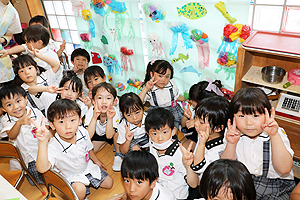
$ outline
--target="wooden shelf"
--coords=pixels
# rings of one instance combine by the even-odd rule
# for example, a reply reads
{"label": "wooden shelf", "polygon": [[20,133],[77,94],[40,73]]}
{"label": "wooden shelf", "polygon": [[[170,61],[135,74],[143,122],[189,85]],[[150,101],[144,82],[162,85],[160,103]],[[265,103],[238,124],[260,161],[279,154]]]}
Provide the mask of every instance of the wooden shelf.
{"label": "wooden shelf", "polygon": [[258,84],[259,85],[277,89],[289,92],[300,94],[300,86],[298,85],[292,85],[287,88],[283,88],[283,85],[288,82],[287,79],[287,73],[284,77],[282,82],[278,84],[273,84],[263,81],[262,78],[261,71],[262,67],[252,66],[251,67],[248,71],[247,71],[245,75],[242,79],[242,81],[250,83]]}

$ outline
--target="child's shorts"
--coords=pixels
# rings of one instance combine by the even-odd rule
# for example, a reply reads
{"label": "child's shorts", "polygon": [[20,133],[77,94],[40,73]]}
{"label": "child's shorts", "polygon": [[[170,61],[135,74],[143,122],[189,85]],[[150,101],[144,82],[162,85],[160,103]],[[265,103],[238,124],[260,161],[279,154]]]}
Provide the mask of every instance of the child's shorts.
{"label": "child's shorts", "polygon": [[[108,173],[104,170],[101,168],[100,167],[101,178],[100,180],[96,178],[95,178],[89,173],[85,175],[88,179],[90,181],[90,185],[89,186],[91,186],[95,188],[98,188],[103,181],[105,180],[108,175]],[[88,186],[87,185],[86,188],[86,195],[89,195],[90,194],[90,190]]]}
{"label": "child's shorts", "polygon": [[145,148],[149,147],[149,138],[148,134],[146,134],[142,137],[137,139],[132,139],[131,144],[130,142],[130,147],[129,151],[132,151],[132,147],[135,145],[139,145],[140,148],[143,149],[141,148]]}
{"label": "child's shorts", "polygon": [[[44,184],[45,182],[45,180],[43,174],[41,174],[41,173],[37,171],[36,165],[36,161],[32,161],[28,163],[28,170],[29,172],[39,185],[40,184]],[[25,175],[28,181],[31,185],[35,185],[34,183],[28,175],[27,174]]]}
{"label": "child's shorts", "polygon": [[109,139],[107,139],[106,135],[99,136],[99,135],[95,133],[91,139],[91,141],[104,141],[110,144],[111,146],[113,143],[113,138]]}

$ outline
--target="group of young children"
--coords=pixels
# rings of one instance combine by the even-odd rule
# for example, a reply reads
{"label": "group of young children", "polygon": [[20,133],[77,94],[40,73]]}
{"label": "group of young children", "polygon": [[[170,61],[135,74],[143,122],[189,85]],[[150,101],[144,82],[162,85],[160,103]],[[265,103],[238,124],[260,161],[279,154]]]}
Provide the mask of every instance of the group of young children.
{"label": "group of young children", "polygon": [[[295,186],[292,168],[293,162],[293,151],[290,146],[286,133],[280,128],[275,120],[275,111],[264,92],[257,88],[244,88],[236,92],[230,103],[222,96],[220,81],[201,81],[190,88],[187,108],[182,107],[177,101],[185,101],[173,80],[174,71],[172,65],[167,60],[158,60],[148,63],[143,88],[139,94],[127,93],[118,98],[116,89],[106,79],[103,69],[99,66],[89,66],[90,57],[87,51],[79,48],[72,53],[71,60],[74,66],[73,70],[64,72],[58,61],[57,51],[49,46],[50,33],[44,26],[42,16],[37,16],[23,34],[26,44],[0,52],[4,55],[23,52],[13,60],[15,78],[12,84],[6,84],[0,89],[1,123],[1,138],[15,142],[20,149],[25,162],[33,176],[39,184],[45,183],[42,174],[51,168],[61,173],[71,184],[80,200],[90,193],[89,186],[111,189],[114,180],[106,171],[106,167],[95,155],[108,143],[114,146],[115,154],[113,170],[120,171],[124,182],[125,192],[112,199],[143,199],[147,200],[190,199],[222,199],[243,200],[266,199],[288,199]],[[178,130],[188,134],[186,145],[182,145],[177,136]],[[151,106],[146,110],[143,105],[147,100]],[[12,162],[11,167],[19,168]]]}

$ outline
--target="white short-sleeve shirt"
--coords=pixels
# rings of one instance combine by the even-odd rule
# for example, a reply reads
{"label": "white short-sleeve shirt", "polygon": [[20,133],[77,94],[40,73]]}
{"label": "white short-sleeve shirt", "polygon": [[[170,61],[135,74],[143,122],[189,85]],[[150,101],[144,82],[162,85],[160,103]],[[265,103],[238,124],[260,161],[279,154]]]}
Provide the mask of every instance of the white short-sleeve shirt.
{"label": "white short-sleeve shirt", "polygon": [[145,94],[144,102],[149,101],[150,105],[152,106],[156,106],[154,102],[152,92],[154,92],[156,97],[157,101],[159,107],[165,107],[170,106],[172,105],[172,101],[170,89],[172,90],[174,96],[174,100],[176,100],[178,98],[179,94],[179,90],[177,87],[176,83],[172,80],[170,80],[168,84],[162,89],[160,89],[155,86]]}
{"label": "white short-sleeve shirt", "polygon": [[[12,5],[13,9],[13,14],[11,22],[7,31],[7,33],[14,34],[21,33],[22,31],[21,25],[18,12],[16,10]],[[0,16],[2,16],[5,12],[7,8],[8,5],[4,5],[0,0]],[[11,4],[10,1],[9,4]]]}
{"label": "white short-sleeve shirt", "polygon": [[159,175],[158,182],[173,192],[173,193],[177,199],[186,199],[188,196],[188,189],[189,187],[184,177],[186,176],[186,170],[182,162],[182,153],[179,147],[179,141],[175,140],[167,149],[165,153],[166,154],[159,155],[156,149],[152,146],[151,141],[150,144],[150,152],[156,159],[158,163],[159,169]]}
{"label": "white short-sleeve shirt", "polygon": [[79,106],[81,109],[81,117],[85,116],[89,109],[88,110],[88,106],[85,105],[81,100],[77,99],[75,101]]}
{"label": "white short-sleeve shirt", "polygon": [[[144,138],[145,134],[147,134],[145,128],[145,119],[147,114],[144,111],[143,115],[142,124],[141,122],[141,127],[139,127],[133,124],[131,124],[124,118],[122,118],[121,122],[117,125],[118,133],[119,133],[117,142],[118,144],[122,144],[126,142],[126,136],[125,124],[130,126],[130,131],[133,132],[133,138],[137,140],[143,138]],[[149,144],[147,144],[143,146],[141,147],[143,148],[149,147]]]}
{"label": "white short-sleeve shirt", "polygon": [[[100,120],[97,120],[96,127],[96,134],[99,134],[97,135],[102,136],[106,134],[106,125],[107,121],[106,121],[103,123],[100,122]],[[86,114],[86,116],[84,126],[87,127],[88,127],[91,120],[93,116],[94,105],[93,107],[92,105]],[[121,118],[121,114],[118,108],[114,106],[114,109],[116,112],[115,116],[113,118],[113,127],[116,128],[118,123],[119,123]]]}
{"label": "white short-sleeve shirt", "polygon": [[154,186],[152,194],[149,200],[176,200],[176,199],[173,193],[167,188],[163,187],[160,183],[156,182],[155,187]]}
{"label": "white short-sleeve shirt", "polygon": [[[32,132],[31,132],[34,126],[31,122],[31,125],[22,125],[20,131],[20,132],[15,140],[13,141],[18,147],[19,148],[23,158],[26,165],[30,162],[36,160],[37,156],[39,141],[33,134]],[[15,117],[11,116],[6,113],[1,120],[2,125],[3,123],[3,129],[2,127],[1,133],[11,130],[12,128],[19,119]],[[35,120],[37,124],[41,124],[42,117],[43,115],[39,110],[34,108],[26,107],[26,109],[27,115],[31,109],[31,115],[30,117]],[[48,126],[48,122],[45,118],[45,122]]]}
{"label": "white short-sleeve shirt", "polygon": [[48,159],[51,164],[52,168],[57,171],[63,176],[70,182],[80,182],[86,185],[89,185],[89,180],[85,175],[89,173],[95,178],[101,180],[101,176],[100,167],[94,163],[90,158],[90,152],[93,148],[93,145],[90,139],[89,134],[87,130],[81,126],[79,126],[76,135],[76,144],[73,144],[63,141],[57,133],[56,133],[54,137],[50,139],[48,146]]}
{"label": "white short-sleeve shirt", "polygon": [[[263,142],[270,139],[269,135],[265,132],[263,132],[255,139],[251,139],[243,134],[241,136],[237,144],[236,151],[237,160],[241,162],[246,166],[250,173],[257,176],[261,176],[263,172]],[[293,179],[294,179],[293,169],[287,174],[281,174],[274,169],[272,160],[271,143],[270,146],[270,156],[269,169],[268,173],[267,178]],[[293,158],[294,153],[290,146],[290,142],[283,128],[278,128],[278,132],[286,148]],[[226,139],[224,139],[224,143],[227,143]],[[228,130],[226,128],[225,132]]]}

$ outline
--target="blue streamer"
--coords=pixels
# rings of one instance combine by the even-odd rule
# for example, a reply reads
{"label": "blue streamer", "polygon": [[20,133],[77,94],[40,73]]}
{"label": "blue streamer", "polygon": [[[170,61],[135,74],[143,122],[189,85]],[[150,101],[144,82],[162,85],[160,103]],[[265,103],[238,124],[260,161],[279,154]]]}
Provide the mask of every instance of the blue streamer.
{"label": "blue streamer", "polygon": [[178,34],[181,33],[184,43],[184,47],[185,45],[186,49],[192,49],[193,47],[192,41],[189,36],[188,29],[185,23],[182,23],[182,24],[175,26],[174,26],[170,28],[173,33],[172,40],[171,48],[169,54],[169,55],[173,55],[177,47],[178,41]]}

